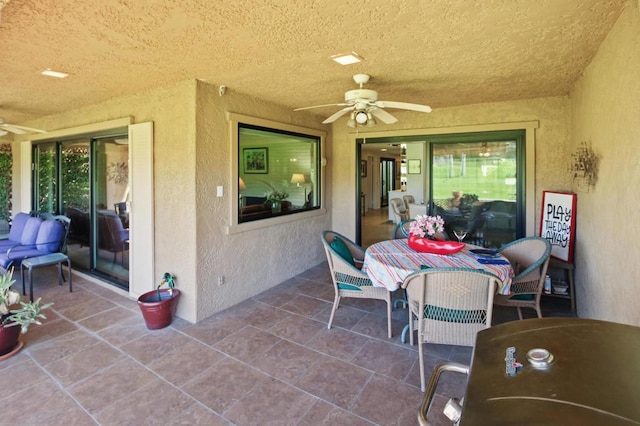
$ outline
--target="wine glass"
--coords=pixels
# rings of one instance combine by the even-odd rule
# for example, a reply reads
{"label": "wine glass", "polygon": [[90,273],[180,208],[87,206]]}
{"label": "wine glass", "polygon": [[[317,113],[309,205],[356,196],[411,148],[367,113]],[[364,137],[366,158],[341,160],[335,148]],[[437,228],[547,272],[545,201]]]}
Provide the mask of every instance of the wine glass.
{"label": "wine glass", "polygon": [[460,243],[462,243],[463,239],[466,237],[467,233],[468,232],[464,229],[455,229],[454,232],[454,234]]}

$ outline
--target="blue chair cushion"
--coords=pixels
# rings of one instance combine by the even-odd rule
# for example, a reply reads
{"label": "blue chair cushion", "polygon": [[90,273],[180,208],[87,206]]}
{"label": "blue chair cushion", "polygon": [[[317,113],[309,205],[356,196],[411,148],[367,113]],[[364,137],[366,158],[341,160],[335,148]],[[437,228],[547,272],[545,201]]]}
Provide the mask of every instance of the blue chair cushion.
{"label": "blue chair cushion", "polygon": [[21,263],[23,259],[45,255],[50,253],[38,250],[33,247],[29,248],[19,246],[14,248],[13,248],[9,254],[9,256],[5,253],[0,254],[0,265],[3,269],[7,269],[11,266],[18,267]]}
{"label": "blue chair cushion", "polygon": [[55,220],[45,220],[40,226],[36,241],[36,249],[42,251],[49,253],[57,252],[60,246],[60,243],[64,235],[64,228],[63,224]]}
{"label": "blue chair cushion", "polygon": [[8,239],[16,242],[20,242],[23,231],[27,221],[31,217],[25,213],[17,213],[13,219],[9,234]]}
{"label": "blue chair cushion", "polygon": [[41,223],[44,221],[38,217],[29,217],[25,224],[23,232],[20,241],[21,245],[33,245],[36,243]]}
{"label": "blue chair cushion", "polygon": [[362,291],[362,289],[355,285],[342,283],[338,283],[337,285],[339,289],[344,290],[358,291]]}
{"label": "blue chair cushion", "polygon": [[355,261],[346,243],[340,238],[336,236],[333,241],[330,245],[333,250],[341,257],[346,261],[353,266],[355,266]]}

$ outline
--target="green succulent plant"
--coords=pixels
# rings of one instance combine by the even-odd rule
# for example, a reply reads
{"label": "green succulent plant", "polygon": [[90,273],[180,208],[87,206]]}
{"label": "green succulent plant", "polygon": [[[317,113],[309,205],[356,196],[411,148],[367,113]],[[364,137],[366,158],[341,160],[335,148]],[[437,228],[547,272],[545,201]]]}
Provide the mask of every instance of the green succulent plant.
{"label": "green succulent plant", "polygon": [[[41,305],[41,297],[32,302],[21,302],[19,292],[12,289],[12,285],[16,282],[13,279],[13,269],[12,269],[0,275],[0,315],[2,327],[21,326],[21,334],[25,334],[31,324],[42,324],[41,320],[47,319],[41,311],[50,307],[53,303],[51,302]],[[11,307],[18,307],[13,309]]]}

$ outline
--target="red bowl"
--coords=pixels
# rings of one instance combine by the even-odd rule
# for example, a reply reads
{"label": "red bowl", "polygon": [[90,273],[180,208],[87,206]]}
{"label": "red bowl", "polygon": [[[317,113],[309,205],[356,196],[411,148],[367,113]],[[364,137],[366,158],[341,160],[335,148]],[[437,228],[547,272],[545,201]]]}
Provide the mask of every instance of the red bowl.
{"label": "red bowl", "polygon": [[413,236],[415,235],[410,235],[408,239],[408,245],[414,250],[419,252],[437,254],[446,255],[455,253],[463,249],[465,245],[464,243],[440,240],[434,240]]}

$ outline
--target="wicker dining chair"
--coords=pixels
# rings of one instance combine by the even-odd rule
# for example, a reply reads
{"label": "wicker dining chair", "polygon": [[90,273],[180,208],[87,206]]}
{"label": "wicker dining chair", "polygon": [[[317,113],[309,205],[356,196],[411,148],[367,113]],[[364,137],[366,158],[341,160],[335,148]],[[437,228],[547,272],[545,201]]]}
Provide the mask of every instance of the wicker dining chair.
{"label": "wicker dining chair", "polygon": [[477,332],[491,326],[494,296],[499,278],[491,273],[482,270],[463,268],[429,268],[412,273],[404,281],[401,287],[407,291],[409,310],[409,322],[410,342],[413,346],[415,328],[417,323],[417,332],[421,381],[421,390],[425,392],[425,383],[423,343],[469,346],[474,346]]}
{"label": "wicker dining chair", "polygon": [[322,239],[334,286],[335,295],[332,309],[327,329],[330,329],[341,298],[358,298],[375,299],[385,301],[387,305],[388,337],[392,338],[391,319],[391,293],[386,288],[374,286],[367,275],[360,270],[365,254],[364,249],[339,233],[325,230],[322,234]]}
{"label": "wicker dining chair", "polygon": [[525,237],[509,243],[500,249],[500,253],[509,260],[516,274],[511,283],[509,295],[496,295],[493,303],[497,305],[517,308],[519,319],[523,319],[521,308],[531,308],[536,311],[538,318],[542,317],[540,306],[540,301],[550,257],[551,245],[547,239],[540,237]]}

